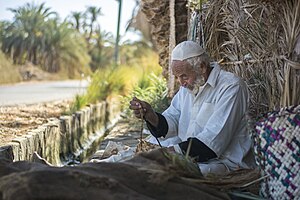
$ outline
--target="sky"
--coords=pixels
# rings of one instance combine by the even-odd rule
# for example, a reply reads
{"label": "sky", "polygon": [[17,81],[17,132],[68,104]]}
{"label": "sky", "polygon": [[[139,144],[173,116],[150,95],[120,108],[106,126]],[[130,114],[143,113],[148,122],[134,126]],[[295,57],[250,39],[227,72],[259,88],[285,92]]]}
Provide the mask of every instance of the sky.
{"label": "sky", "polygon": [[[62,20],[66,18],[73,11],[79,12],[84,12],[88,6],[92,6],[101,7],[103,15],[98,18],[98,22],[100,23],[101,29],[111,33],[116,37],[117,24],[118,16],[119,0],[0,0],[0,21],[4,20],[13,21],[13,13],[6,9],[10,8],[14,9],[24,5],[29,2],[29,3],[40,4],[45,2],[45,7],[50,7],[52,11],[57,12]],[[139,38],[138,34],[133,33],[132,31],[125,33],[126,25],[131,17],[132,12],[136,5],[135,0],[122,0],[121,22],[120,25],[120,34],[122,38],[121,42],[122,41],[127,40],[136,40]]]}

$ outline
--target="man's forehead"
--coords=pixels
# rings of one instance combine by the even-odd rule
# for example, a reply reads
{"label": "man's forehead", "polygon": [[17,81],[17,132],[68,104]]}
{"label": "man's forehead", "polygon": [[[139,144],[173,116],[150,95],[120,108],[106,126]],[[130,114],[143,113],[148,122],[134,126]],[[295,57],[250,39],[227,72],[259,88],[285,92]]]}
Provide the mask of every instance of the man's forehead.
{"label": "man's forehead", "polygon": [[189,63],[185,61],[173,60],[171,64],[171,66],[173,73],[177,73],[184,72],[192,71],[193,69]]}
{"label": "man's forehead", "polygon": [[177,67],[180,66],[178,67],[188,65],[190,64],[186,61],[174,60],[172,60],[171,66],[173,67]]}

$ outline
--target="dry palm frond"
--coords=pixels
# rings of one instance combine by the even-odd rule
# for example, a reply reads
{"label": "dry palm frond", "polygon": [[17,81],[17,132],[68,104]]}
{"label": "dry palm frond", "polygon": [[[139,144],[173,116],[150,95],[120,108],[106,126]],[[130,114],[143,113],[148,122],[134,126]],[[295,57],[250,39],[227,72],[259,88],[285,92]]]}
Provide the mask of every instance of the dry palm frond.
{"label": "dry palm frond", "polygon": [[281,24],[284,31],[284,36],[280,38],[282,38],[283,53],[287,56],[287,60],[285,61],[284,68],[284,92],[280,103],[284,106],[292,105],[296,105],[300,103],[300,99],[299,95],[300,91],[299,87],[298,87],[300,79],[299,73],[296,66],[291,63],[295,62],[299,62],[300,59],[295,50],[298,40],[300,33],[300,22],[299,24],[300,16],[300,1],[289,1],[285,0],[283,4],[283,17],[281,21]]}
{"label": "dry palm frond", "polygon": [[206,42],[206,47],[212,58],[219,60],[222,58],[220,54],[221,52],[219,44],[221,43],[228,38],[224,24],[223,15],[221,14],[224,9],[222,8],[226,5],[224,0],[219,0],[221,1],[215,1],[211,2],[208,4],[204,19],[205,19],[204,26],[204,33]]}
{"label": "dry palm frond", "polygon": [[[266,1],[263,2],[255,0],[243,1],[239,0],[229,1],[222,1],[209,1],[209,5],[206,11],[205,32],[207,48],[213,58],[217,60],[223,59],[226,62],[221,66],[239,75],[245,80],[249,88],[251,99],[251,116],[257,116],[261,113],[283,106],[294,104],[300,104],[300,90],[298,86],[300,79],[300,75],[296,68],[300,67],[299,61],[300,57],[297,53],[300,48],[300,1],[290,0],[270,2]],[[256,62],[247,62],[248,57]],[[284,13],[284,18],[279,13]]]}
{"label": "dry palm frond", "polygon": [[234,171],[229,173],[222,176],[218,175],[210,174],[203,179],[193,179],[184,177],[181,179],[185,180],[198,183],[202,183],[210,185],[213,185],[214,187],[221,188],[225,190],[238,189],[240,189],[255,185],[254,187],[258,187],[259,182],[266,178],[267,177],[261,177],[260,172],[258,169],[242,169],[240,170]]}
{"label": "dry palm frond", "polygon": [[283,41],[286,46],[287,54],[288,57],[291,57],[293,53],[300,31],[300,22],[299,24],[300,16],[300,2],[293,0],[295,1],[289,0],[291,1],[284,1],[282,9],[283,9],[283,12],[282,25],[284,32],[284,41]]}

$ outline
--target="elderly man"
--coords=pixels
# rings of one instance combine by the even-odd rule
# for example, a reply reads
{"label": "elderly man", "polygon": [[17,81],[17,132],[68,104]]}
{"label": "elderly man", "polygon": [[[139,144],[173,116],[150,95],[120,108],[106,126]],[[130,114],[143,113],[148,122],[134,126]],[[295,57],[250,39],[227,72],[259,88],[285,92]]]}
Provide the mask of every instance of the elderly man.
{"label": "elderly man", "polygon": [[251,139],[247,129],[246,115],[248,103],[248,94],[246,85],[240,78],[229,72],[224,71],[216,64],[210,66],[210,59],[207,53],[196,43],[192,41],[186,41],[177,45],[172,52],[171,62],[172,73],[179,82],[181,87],[172,100],[171,105],[161,114],[155,112],[147,102],[134,98],[130,103],[130,107],[134,112],[135,116],[139,118],[143,116],[146,121],[152,135],[157,138],[161,138],[162,144],[173,148],[176,152],[185,153],[187,150],[189,142],[191,141],[191,147],[189,155],[195,157],[203,174],[213,173],[220,174],[242,168],[250,168],[254,166],[254,160],[251,149]]}

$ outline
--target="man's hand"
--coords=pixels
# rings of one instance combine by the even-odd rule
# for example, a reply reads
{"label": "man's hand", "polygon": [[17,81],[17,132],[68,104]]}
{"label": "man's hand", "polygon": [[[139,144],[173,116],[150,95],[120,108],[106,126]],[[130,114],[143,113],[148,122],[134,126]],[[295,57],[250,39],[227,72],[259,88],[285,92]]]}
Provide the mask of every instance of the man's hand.
{"label": "man's hand", "polygon": [[134,115],[138,118],[142,118],[142,117],[150,123],[155,127],[157,127],[158,123],[158,117],[157,115],[152,108],[150,104],[135,97],[132,97],[134,98],[130,101],[130,106],[128,107],[132,110],[133,110]]}

